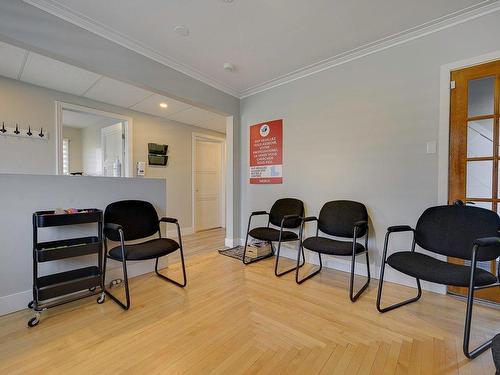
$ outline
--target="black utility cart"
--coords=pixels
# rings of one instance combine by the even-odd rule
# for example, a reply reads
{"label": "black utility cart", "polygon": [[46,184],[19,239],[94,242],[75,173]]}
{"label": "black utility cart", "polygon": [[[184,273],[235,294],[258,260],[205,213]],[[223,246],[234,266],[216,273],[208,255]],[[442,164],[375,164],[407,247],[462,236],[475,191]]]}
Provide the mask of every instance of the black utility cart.
{"label": "black utility cart", "polygon": [[[34,317],[27,322],[29,327],[36,326],[40,320],[40,315],[43,310],[72,301],[98,294],[97,304],[103,303],[105,298],[102,276],[102,236],[103,214],[101,210],[95,209],[83,209],[73,213],[57,214],[53,211],[41,211],[33,213],[33,300],[28,305],[34,312]],[[76,238],[45,242],[38,242],[38,232],[40,228],[55,227],[91,223],[97,224],[96,236]],[[63,272],[41,276],[38,275],[39,263],[81,256],[91,254],[97,254],[97,265],[90,266]]]}

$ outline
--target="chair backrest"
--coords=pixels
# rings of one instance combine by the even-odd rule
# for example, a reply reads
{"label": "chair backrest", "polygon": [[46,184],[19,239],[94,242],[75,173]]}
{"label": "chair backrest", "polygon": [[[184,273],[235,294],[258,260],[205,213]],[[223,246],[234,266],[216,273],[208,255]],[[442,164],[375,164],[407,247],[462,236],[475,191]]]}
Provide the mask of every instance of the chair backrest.
{"label": "chair backrest", "polygon": [[[152,204],[146,201],[134,200],[125,200],[112,203],[107,206],[104,213],[104,223],[112,223],[122,225],[124,234],[124,241],[135,240],[148,237],[158,232],[159,228],[158,216],[156,211]],[[106,237],[114,241],[120,241],[119,235],[113,231],[105,231]]]}
{"label": "chair backrest", "polygon": [[[269,219],[272,224],[276,226],[281,226],[281,223],[284,216],[289,215],[297,215],[301,217],[304,215],[304,205],[302,201],[297,199],[291,198],[284,198],[276,201],[273,205],[270,211]],[[285,221],[284,226],[286,228],[295,228],[299,227],[301,223],[300,218],[295,220],[289,220]]]}
{"label": "chair backrest", "polygon": [[[368,221],[368,215],[366,207],[361,203],[353,201],[343,200],[329,201],[323,205],[318,218],[318,227],[320,231],[333,236],[353,238],[354,230],[354,224],[359,221]],[[357,236],[361,237],[365,235],[366,231],[364,227],[357,232]]]}
{"label": "chair backrest", "polygon": [[[479,238],[490,237],[497,237],[500,226],[500,217],[493,211],[477,207],[462,205],[449,205],[447,206],[437,206],[426,209],[419,219],[416,226],[415,237],[416,243],[421,247],[426,250],[446,256],[470,260],[472,256],[473,241]],[[495,259],[500,253],[500,248],[495,246],[482,249],[478,254],[477,259],[482,261]]]}

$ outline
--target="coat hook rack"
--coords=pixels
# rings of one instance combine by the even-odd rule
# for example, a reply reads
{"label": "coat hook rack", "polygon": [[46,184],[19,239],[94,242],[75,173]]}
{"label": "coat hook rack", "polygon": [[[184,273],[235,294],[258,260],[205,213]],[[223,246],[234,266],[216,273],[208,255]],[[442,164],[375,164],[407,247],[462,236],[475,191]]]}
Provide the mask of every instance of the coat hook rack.
{"label": "coat hook rack", "polygon": [[31,125],[24,129],[20,127],[18,123],[15,124],[15,127],[7,127],[4,121],[3,121],[0,128],[0,138],[5,137],[28,138],[38,140],[43,140],[45,141],[49,139],[49,134],[43,130],[43,127],[40,127],[40,132],[35,135],[31,129]]}

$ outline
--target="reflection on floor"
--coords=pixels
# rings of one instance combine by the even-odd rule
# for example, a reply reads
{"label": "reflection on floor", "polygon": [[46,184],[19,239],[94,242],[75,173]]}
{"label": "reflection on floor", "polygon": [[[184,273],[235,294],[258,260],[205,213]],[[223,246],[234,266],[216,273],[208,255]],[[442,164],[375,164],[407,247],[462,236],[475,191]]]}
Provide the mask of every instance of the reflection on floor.
{"label": "reflection on floor", "polygon": [[[273,374],[284,372],[302,374],[494,374],[490,351],[471,362],[462,355],[461,344],[465,303],[452,297],[425,292],[421,302],[381,315],[375,309],[376,281],[354,305],[348,298],[348,276],[343,272],[324,270],[319,277],[297,286],[291,274],[277,279],[273,272],[273,259],[246,266],[231,258],[216,254],[218,249],[224,245],[224,233],[221,229],[185,237],[188,283],[185,290],[167,284],[150,273],[131,280],[132,308],[126,313],[110,301],[98,306],[92,298],[54,309],[45,314],[40,325],[32,329],[25,328],[30,312],[26,310],[0,318],[0,373],[57,374],[135,373],[148,374],[236,374],[240,373]],[[500,328],[500,315],[496,309],[480,307],[476,309],[474,343],[491,335]],[[384,291],[388,303],[410,296],[414,290],[388,283]],[[174,266],[166,272],[173,277],[178,276],[179,267]]]}

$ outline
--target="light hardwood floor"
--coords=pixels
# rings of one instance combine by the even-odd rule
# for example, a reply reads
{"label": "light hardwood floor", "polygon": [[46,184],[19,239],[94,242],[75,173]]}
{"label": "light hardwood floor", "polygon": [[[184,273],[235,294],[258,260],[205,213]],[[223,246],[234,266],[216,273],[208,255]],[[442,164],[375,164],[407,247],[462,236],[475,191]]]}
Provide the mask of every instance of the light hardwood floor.
{"label": "light hardwood floor", "polygon": [[[0,318],[0,374],[213,374],[274,374],[283,373],[306,374],[494,374],[490,350],[471,362],[462,355],[461,346],[465,303],[452,297],[425,292],[421,301],[385,314],[376,312],[375,303],[377,281],[373,280],[367,292],[354,304],[348,300],[348,274],[326,269],[317,277],[297,286],[291,274],[278,279],[274,276],[272,258],[246,267],[234,259],[219,255],[215,250],[223,246],[224,234],[220,229],[185,237],[187,260],[188,284],[185,290],[169,284],[150,274],[131,279],[132,308],[126,313],[109,299],[101,306],[91,298],[53,309],[43,314],[41,324],[29,330],[25,323],[31,315],[28,309]],[[496,308],[478,307],[476,311],[474,343],[500,330],[500,314]],[[415,290],[388,283],[384,290],[387,303],[410,296]],[[172,278],[178,275],[179,267],[173,266],[167,272]]]}

